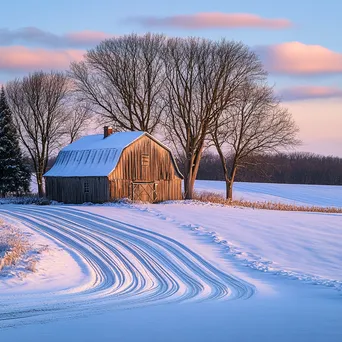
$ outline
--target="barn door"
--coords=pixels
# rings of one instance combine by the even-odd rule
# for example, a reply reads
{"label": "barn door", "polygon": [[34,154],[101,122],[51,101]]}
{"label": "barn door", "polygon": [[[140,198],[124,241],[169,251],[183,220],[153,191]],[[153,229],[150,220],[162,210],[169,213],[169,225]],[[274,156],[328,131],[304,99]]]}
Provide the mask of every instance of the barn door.
{"label": "barn door", "polygon": [[136,201],[150,202],[152,203],[157,201],[157,184],[154,182],[132,182],[131,185],[131,198],[133,202]]}

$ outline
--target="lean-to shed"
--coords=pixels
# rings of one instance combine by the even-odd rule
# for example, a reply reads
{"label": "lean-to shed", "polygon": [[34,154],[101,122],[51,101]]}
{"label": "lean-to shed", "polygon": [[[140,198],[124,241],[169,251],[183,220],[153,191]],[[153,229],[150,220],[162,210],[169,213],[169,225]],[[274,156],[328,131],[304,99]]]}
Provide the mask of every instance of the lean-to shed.
{"label": "lean-to shed", "polygon": [[86,136],[69,145],[61,150],[54,165],[45,175],[46,194],[49,199],[61,202],[78,204],[87,202],[100,203],[116,199],[125,198],[153,202],[168,200],[177,200],[182,198],[181,185],[182,177],[170,149],[148,133],[137,131],[112,133],[111,127],[105,127],[104,135],[100,134]]}

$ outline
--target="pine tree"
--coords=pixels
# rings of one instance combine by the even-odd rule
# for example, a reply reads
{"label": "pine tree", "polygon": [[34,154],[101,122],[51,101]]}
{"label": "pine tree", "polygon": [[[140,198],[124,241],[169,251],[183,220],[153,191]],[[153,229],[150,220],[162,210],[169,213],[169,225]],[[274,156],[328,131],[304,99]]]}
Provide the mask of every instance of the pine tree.
{"label": "pine tree", "polygon": [[27,165],[25,165],[23,155],[19,145],[19,142],[15,126],[14,125],[11,112],[6,99],[4,88],[2,86],[0,97],[0,195],[4,197],[9,194],[19,194],[29,192],[31,174]]}

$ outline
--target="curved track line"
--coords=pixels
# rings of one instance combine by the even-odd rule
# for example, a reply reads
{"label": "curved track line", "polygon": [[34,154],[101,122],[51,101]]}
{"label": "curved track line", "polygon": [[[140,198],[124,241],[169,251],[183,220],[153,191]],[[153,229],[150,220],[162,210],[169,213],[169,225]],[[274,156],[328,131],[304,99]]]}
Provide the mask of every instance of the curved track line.
{"label": "curved track line", "polygon": [[66,316],[115,308],[121,308],[189,301],[201,301],[226,299],[249,298],[254,292],[254,286],[221,271],[179,241],[155,232],[95,214],[68,207],[55,207],[11,206],[10,209],[0,209],[0,215],[17,220],[34,230],[55,241],[70,253],[89,276],[87,282],[77,287],[44,295],[22,295],[19,300],[9,296],[0,296],[0,326],[25,323],[35,319],[43,320],[56,319],[61,315]]}

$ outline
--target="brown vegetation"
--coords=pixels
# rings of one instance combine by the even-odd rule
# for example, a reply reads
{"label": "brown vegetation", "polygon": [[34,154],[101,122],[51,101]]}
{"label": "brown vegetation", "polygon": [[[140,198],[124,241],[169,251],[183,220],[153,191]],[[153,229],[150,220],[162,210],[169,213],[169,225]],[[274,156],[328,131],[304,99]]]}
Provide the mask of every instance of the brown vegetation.
{"label": "brown vegetation", "polygon": [[19,229],[0,220],[0,274],[7,274],[8,270],[11,274],[13,269],[15,274],[20,277],[25,276],[27,272],[23,272],[22,270],[33,272],[37,272],[37,265],[39,261],[39,255],[49,250],[48,245],[44,245],[37,248],[31,244],[23,232]]}
{"label": "brown vegetation", "polygon": [[16,264],[20,258],[22,258],[29,249],[30,246],[27,240],[19,229],[5,224],[0,220],[0,228],[1,226],[0,235],[0,271],[7,266],[12,266]]}
{"label": "brown vegetation", "polygon": [[286,204],[274,202],[266,201],[257,201],[257,202],[242,200],[228,200],[223,196],[219,194],[212,192],[195,192],[193,199],[202,202],[207,202],[224,205],[238,207],[245,207],[255,209],[279,210],[284,211],[292,211],[311,212],[334,213],[342,213],[342,207],[329,207],[311,206],[307,206],[290,204]]}

